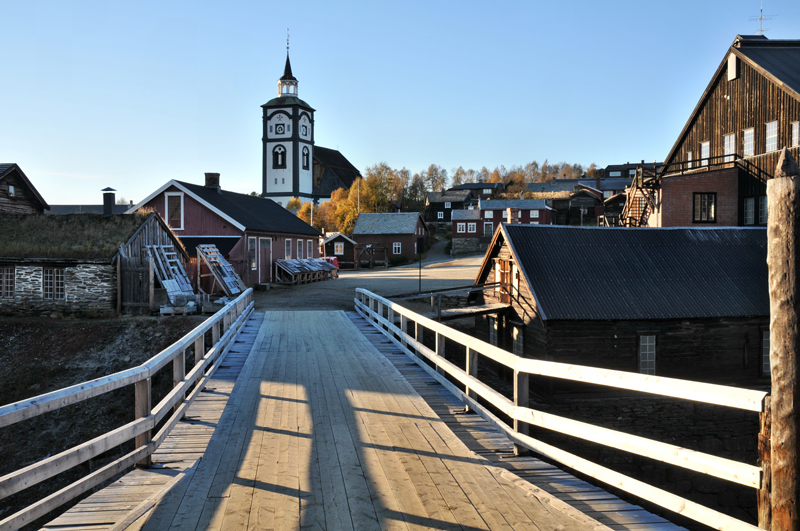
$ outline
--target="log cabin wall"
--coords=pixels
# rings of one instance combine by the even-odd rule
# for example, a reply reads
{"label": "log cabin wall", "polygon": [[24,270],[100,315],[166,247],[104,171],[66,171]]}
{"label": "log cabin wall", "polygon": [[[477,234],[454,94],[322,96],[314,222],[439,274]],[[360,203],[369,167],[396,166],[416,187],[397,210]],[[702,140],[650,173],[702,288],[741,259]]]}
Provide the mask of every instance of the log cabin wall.
{"label": "log cabin wall", "polygon": [[[42,214],[44,210],[39,202],[29,188],[18,176],[13,170],[4,178],[0,180],[0,212],[20,214]],[[14,193],[12,197],[9,192],[9,185],[14,186]]]}

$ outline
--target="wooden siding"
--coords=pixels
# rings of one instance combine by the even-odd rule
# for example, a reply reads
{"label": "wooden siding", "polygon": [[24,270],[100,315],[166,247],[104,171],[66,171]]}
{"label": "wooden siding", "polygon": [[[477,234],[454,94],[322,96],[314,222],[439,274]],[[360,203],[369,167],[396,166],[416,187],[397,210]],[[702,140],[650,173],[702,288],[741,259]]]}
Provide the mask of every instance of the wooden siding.
{"label": "wooden siding", "polygon": [[[183,235],[190,236],[199,236],[206,235],[221,236],[242,235],[242,231],[220,216],[210,210],[184,192],[184,224],[183,229],[174,229],[179,237]],[[161,215],[163,219],[168,220],[165,210],[165,193],[183,193],[183,192],[174,186],[167,189],[144,205],[141,209],[153,209]]]}
{"label": "wooden siding", "polygon": [[[39,202],[26,184],[19,177],[16,171],[11,171],[6,177],[0,180],[0,212],[6,213],[25,214],[42,214],[44,210]],[[9,194],[9,185],[15,186],[15,196],[10,198]]]}

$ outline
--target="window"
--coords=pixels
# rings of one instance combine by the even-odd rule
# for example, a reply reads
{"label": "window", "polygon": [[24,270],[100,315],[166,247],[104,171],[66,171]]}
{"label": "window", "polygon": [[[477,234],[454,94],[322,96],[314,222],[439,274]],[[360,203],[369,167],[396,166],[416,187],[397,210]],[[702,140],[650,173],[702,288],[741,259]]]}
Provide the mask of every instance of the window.
{"label": "window", "polygon": [[655,335],[640,335],[639,350],[639,372],[643,374],[656,375],[656,364]]}
{"label": "window", "polygon": [[686,161],[687,159],[687,169],[691,169],[692,167],[692,158],[693,154],[692,151],[688,151],[687,154]]}
{"label": "window", "polygon": [[291,240],[287,238],[285,242],[285,259],[291,259],[292,251],[292,242]]}
{"label": "window", "polygon": [[778,133],[778,121],[774,121],[766,124],[766,142],[765,149],[767,152],[777,150],[778,148],[778,139],[777,141]]}
{"label": "window", "polygon": [[795,122],[791,124],[791,147],[800,146],[800,122]]}
{"label": "window", "polygon": [[766,224],[768,219],[768,203],[767,196],[760,196],[758,199],[758,224]]}
{"label": "window", "polygon": [[446,209],[451,209],[451,202],[445,202],[445,205],[444,205]]}
{"label": "window", "polygon": [[486,212],[485,210],[484,217],[487,219],[492,219],[493,217],[493,212],[489,210],[487,210]]}
{"label": "window", "polygon": [[716,193],[694,193],[693,196],[694,200],[693,211],[693,221],[696,223],[711,223],[715,222],[715,203]]}
{"label": "window", "polygon": [[11,197],[16,197],[15,188],[15,186],[10,184],[8,186],[8,196]]}
{"label": "window", "polygon": [[314,257],[313,249],[314,251],[313,244],[313,240],[307,240],[307,248],[306,257],[310,259]]}
{"label": "window", "polygon": [[491,189],[483,189],[483,194],[486,195],[491,195],[492,191]]}
{"label": "window", "polygon": [[468,223],[468,232],[471,233],[475,233],[476,231],[476,223]]}
{"label": "window", "polygon": [[629,177],[632,177],[636,175],[636,171],[635,169],[631,169],[630,171],[629,169]]}
{"label": "window", "polygon": [[489,343],[492,345],[497,346],[498,342],[498,326],[497,319],[491,317],[488,319],[489,327]]}
{"label": "window", "polygon": [[299,259],[303,259],[303,242],[300,238],[297,241],[297,258]]}
{"label": "window", "polygon": [[512,353],[518,356],[523,356],[523,349],[524,345],[522,328],[519,326],[513,326],[512,331]]}
{"label": "window", "polygon": [[465,232],[466,224],[464,223],[457,223],[457,232],[462,233],[464,233]]}
{"label": "window", "polygon": [[43,268],[43,298],[47,300],[65,300],[64,269],[48,268]]}
{"label": "window", "polygon": [[537,210],[531,210],[530,215],[530,217],[534,219],[538,219],[539,217],[539,211]]}
{"label": "window", "polygon": [[334,254],[337,255],[343,255],[344,253],[344,243],[334,243]]}
{"label": "window", "polygon": [[444,212],[437,212],[437,219],[443,219],[444,217]]}
{"label": "window", "polygon": [[771,372],[770,365],[770,334],[769,330],[763,330],[762,333],[762,376],[770,376]]}
{"label": "window", "polygon": [[754,156],[754,128],[748,128],[743,131],[743,156]]}
{"label": "window", "polygon": [[279,169],[286,168],[286,150],[283,145],[277,145],[273,150],[273,169]]}
{"label": "window", "polygon": [[734,159],[735,150],[736,134],[729,134],[724,136],[724,162],[732,162]]}
{"label": "window", "polygon": [[393,242],[393,254],[401,254],[401,242]]}
{"label": "window", "polygon": [[603,198],[606,199],[612,196],[613,195],[613,191],[609,190],[605,190],[604,192],[603,190]]}
{"label": "window", "polygon": [[491,237],[493,234],[493,223],[489,222],[485,222],[484,225],[484,236],[487,237]]}
{"label": "window", "polygon": [[621,177],[621,171],[613,171],[609,172],[609,174],[610,177]]}
{"label": "window", "polygon": [[165,193],[167,221],[168,225],[174,230],[183,230],[183,193]]}
{"label": "window", "polygon": [[304,147],[302,151],[302,167],[305,171],[309,169],[309,151],[308,147]]}
{"label": "window", "polygon": [[15,282],[15,267],[4,267],[0,269],[0,297],[5,298],[14,298]]}
{"label": "window", "polygon": [[743,220],[745,225],[753,225],[755,222],[755,197],[749,197],[744,199],[744,211]]}
{"label": "window", "polygon": [[257,240],[255,237],[248,237],[248,262],[249,260],[251,270],[256,270],[257,268],[256,248]]}
{"label": "window", "polygon": [[708,159],[710,155],[710,142],[706,141],[707,142],[701,142],[700,147],[701,145],[701,166],[708,166]]}

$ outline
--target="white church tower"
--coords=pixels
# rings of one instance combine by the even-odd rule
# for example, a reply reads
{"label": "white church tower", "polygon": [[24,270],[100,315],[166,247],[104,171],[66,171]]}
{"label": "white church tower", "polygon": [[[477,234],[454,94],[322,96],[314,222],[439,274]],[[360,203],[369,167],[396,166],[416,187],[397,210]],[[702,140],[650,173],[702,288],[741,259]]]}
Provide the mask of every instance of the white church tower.
{"label": "white church tower", "polygon": [[298,97],[298,81],[292,74],[287,36],[287,56],[283,75],[278,81],[278,96],[261,106],[263,110],[262,196],[270,198],[284,206],[293,197],[298,197],[303,201],[313,200],[314,109]]}

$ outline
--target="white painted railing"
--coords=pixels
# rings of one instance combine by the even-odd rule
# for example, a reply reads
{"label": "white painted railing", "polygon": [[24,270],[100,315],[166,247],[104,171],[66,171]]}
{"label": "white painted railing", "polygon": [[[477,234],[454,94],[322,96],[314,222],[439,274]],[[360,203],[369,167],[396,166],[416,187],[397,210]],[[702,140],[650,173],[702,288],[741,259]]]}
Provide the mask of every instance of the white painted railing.
{"label": "white painted railing", "polygon": [[[235,338],[253,309],[252,289],[248,289],[178,341],[139,366],[94,380],[0,407],[0,428],[130,385],[135,387],[135,420],[89,441],[4,476],[0,480],[0,500],[66,471],[131,439],[136,440],[134,450],[62,489],[0,521],[0,530],[18,529],[134,465],[149,466],[151,456],[180,420],[232,346]],[[173,370],[173,388],[155,407],[151,407],[151,377],[171,362]],[[187,375],[185,369],[186,349],[194,345],[194,367]],[[168,419],[155,436],[150,433],[169,414]],[[205,334],[211,331],[211,347],[206,351]],[[189,388],[196,384],[188,395]]]}
{"label": "white painted railing", "polygon": [[[600,427],[528,408],[528,375],[545,376],[653,394],[763,413],[766,392],[545,361],[520,357],[416,313],[373,293],[359,288],[354,299],[356,310],[450,391],[509,437],[519,449],[529,449],[612,486],[719,530],[756,530],[760,528],[617,472],[538,440],[528,434],[528,424],[608,446],[757,489],[762,489],[763,475],[759,467],[653,440]],[[509,399],[477,378],[480,355],[514,370],[514,400]],[[465,371],[444,358],[445,340],[464,346],[466,355]],[[478,402],[478,397],[512,419],[513,427],[507,424]],[[435,334],[435,349],[431,350],[419,340],[423,331]],[[445,375],[463,384],[464,390],[453,384]]]}

